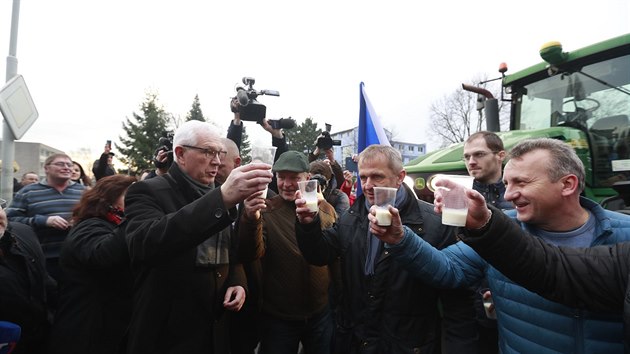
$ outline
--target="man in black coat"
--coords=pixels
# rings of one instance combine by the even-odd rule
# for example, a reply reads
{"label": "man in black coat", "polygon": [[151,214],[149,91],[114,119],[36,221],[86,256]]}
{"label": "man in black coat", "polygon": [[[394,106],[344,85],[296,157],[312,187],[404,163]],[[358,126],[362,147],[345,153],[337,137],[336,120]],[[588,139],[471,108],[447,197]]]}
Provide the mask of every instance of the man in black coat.
{"label": "man in black coat", "polygon": [[440,339],[438,302],[442,307],[443,353],[477,353],[477,335],[471,293],[468,289],[446,290],[438,289],[424,283],[406,271],[403,266],[397,263],[374,234],[372,223],[368,220],[374,200],[374,187],[387,187],[398,188],[394,207],[399,210],[402,223],[416,234],[437,248],[442,248],[456,242],[456,228],[443,225],[430,204],[417,200],[410,188],[402,183],[406,174],[403,168],[401,153],[392,147],[381,145],[371,145],[359,155],[359,170],[363,193],[346,213],[341,216],[332,228],[321,230],[319,215],[309,212],[304,199],[296,199],[296,236],[300,250],[307,261],[315,265],[329,264],[340,259],[343,284],[340,303],[337,308],[334,353],[394,354],[399,353],[439,353]]}
{"label": "man in black coat", "polygon": [[213,328],[223,309],[239,311],[245,299],[245,281],[242,268],[237,265],[235,255],[230,252],[231,246],[229,227],[236,217],[236,205],[249,196],[263,190],[271,180],[271,165],[256,163],[234,169],[222,186],[215,188],[214,182],[222,158],[226,158],[219,134],[211,125],[197,121],[189,121],[180,126],[173,137],[174,161],[167,174],[137,183],[130,187],[125,201],[128,220],[127,239],[134,279],[134,307],[128,337],[128,352],[136,354],[145,353],[214,353]]}
{"label": "man in black coat", "polygon": [[113,157],[116,154],[112,152],[110,143],[105,145],[104,151],[101,155],[99,159],[94,161],[92,171],[97,181],[104,177],[111,176],[117,173],[113,167]]}

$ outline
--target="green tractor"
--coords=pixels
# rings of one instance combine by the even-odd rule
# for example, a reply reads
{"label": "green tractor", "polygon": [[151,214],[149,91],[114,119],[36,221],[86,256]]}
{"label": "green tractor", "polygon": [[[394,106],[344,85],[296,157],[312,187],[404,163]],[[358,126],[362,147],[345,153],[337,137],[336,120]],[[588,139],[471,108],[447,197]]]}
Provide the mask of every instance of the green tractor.
{"label": "green tractor", "polygon": [[[488,130],[497,132],[503,140],[507,151],[522,139],[544,137],[562,140],[572,145],[583,162],[586,169],[586,186],[584,195],[614,210],[630,206],[630,197],[626,195],[630,187],[630,33],[570,52],[563,52],[559,42],[548,42],[540,51],[543,62],[510,75],[504,75],[507,69],[503,63],[499,70],[502,74],[502,92],[500,98],[495,98],[485,89],[464,85],[464,89],[478,93],[485,101],[484,113]],[[416,193],[420,199],[432,201],[433,193],[426,186],[426,181],[435,173],[467,174],[463,159],[463,142],[429,153],[409,162],[405,167],[408,177],[407,183],[412,184]],[[500,132],[498,106],[498,99],[511,102],[509,131]]]}

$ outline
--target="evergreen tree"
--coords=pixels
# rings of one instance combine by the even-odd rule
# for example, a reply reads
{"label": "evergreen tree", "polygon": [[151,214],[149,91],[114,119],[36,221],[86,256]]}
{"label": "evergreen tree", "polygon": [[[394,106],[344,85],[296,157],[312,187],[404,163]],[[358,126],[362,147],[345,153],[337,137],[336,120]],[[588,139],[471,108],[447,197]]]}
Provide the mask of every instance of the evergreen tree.
{"label": "evergreen tree", "polygon": [[289,149],[302,152],[307,154],[315,149],[315,142],[318,136],[321,134],[322,130],[317,128],[317,124],[309,117],[301,124],[292,129],[287,129],[283,131],[287,139],[287,143],[289,144]]}
{"label": "evergreen tree", "polygon": [[127,117],[125,122],[123,122],[123,129],[125,136],[119,136],[120,146],[116,143],[116,147],[120,152],[120,159],[129,169],[129,173],[137,172],[154,167],[152,162],[154,151],[157,147],[159,139],[166,132],[168,115],[157,103],[157,93],[148,93],[146,99],[141,105],[141,114],[133,113],[133,120]]}
{"label": "evergreen tree", "polygon": [[206,120],[200,107],[200,102],[198,94],[197,94],[194,99],[193,101],[191,110],[187,113],[186,117],[186,121],[196,120],[204,122],[206,122]]}
{"label": "evergreen tree", "polygon": [[241,164],[243,165],[247,164],[252,161],[251,160],[251,144],[249,140],[249,138],[246,131],[246,127],[243,127],[242,135],[242,139],[240,149],[240,155],[242,160]]}

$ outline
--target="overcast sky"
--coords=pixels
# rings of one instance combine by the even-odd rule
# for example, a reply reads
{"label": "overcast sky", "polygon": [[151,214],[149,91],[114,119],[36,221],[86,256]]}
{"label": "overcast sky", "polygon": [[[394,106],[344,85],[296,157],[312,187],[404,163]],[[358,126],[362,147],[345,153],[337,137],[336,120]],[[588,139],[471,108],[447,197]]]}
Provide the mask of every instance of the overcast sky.
{"label": "overcast sky", "polygon": [[[436,147],[429,139],[429,105],[479,74],[496,77],[499,63],[506,62],[511,73],[539,62],[538,50],[543,43],[557,39],[569,51],[615,36],[630,32],[630,9],[628,0],[580,1],[576,0],[490,1],[294,1],[120,0],[98,1],[72,0],[22,0],[21,4],[17,53],[19,74],[23,75],[39,112],[39,118],[21,140],[41,142],[72,154],[82,148],[89,149],[97,156],[108,138],[118,143],[123,120],[138,111],[148,91],[156,92],[166,111],[182,117],[190,110],[194,96],[198,93],[204,115],[226,130],[231,118],[228,105],[236,84],[244,75],[256,78],[255,88],[279,90],[281,97],[261,96],[258,100],[267,106],[267,118],[294,117],[299,123],[312,116],[322,129],[325,123],[331,123],[333,132],[354,127],[358,122],[360,81],[365,82],[367,93],[384,126],[394,131],[399,141],[429,144],[429,150]],[[9,46],[12,0],[0,0],[0,49],[6,62]],[[269,142],[269,135],[250,121],[248,131],[253,141]]]}

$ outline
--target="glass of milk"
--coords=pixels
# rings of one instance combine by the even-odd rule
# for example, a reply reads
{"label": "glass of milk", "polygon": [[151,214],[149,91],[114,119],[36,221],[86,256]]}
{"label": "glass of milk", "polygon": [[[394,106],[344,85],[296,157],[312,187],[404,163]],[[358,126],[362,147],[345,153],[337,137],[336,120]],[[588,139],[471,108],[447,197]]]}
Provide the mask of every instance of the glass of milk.
{"label": "glass of milk", "polygon": [[[461,227],[465,226],[468,209],[468,200],[465,194],[465,189],[472,189],[474,177],[466,175],[456,175],[438,174],[431,177],[429,181],[429,185],[431,190],[440,189],[443,197],[442,220],[442,224]],[[447,180],[451,182],[447,184],[452,188],[434,185],[441,180]]]}
{"label": "glass of milk", "polygon": [[[274,164],[274,159],[277,147],[271,146],[262,146],[252,145],[250,152],[251,162],[260,162],[272,165]],[[263,193],[261,197],[265,198],[267,194],[268,188],[266,188]]]}
{"label": "glass of milk", "polygon": [[318,211],[318,186],[319,182],[316,180],[308,180],[304,181],[299,181],[298,185],[301,192],[302,198],[306,200],[306,205],[309,209],[309,211],[314,212]]}
{"label": "glass of milk", "polygon": [[391,226],[391,214],[389,211],[389,206],[395,206],[397,188],[385,187],[374,187],[374,204],[376,207],[376,215],[377,221],[379,226]]}
{"label": "glass of milk", "polygon": [[[485,313],[487,317],[487,318],[496,320],[497,319],[496,314],[496,309],[490,310],[490,307],[494,305],[493,302],[491,294],[491,290],[488,288],[484,288],[480,290],[479,291],[480,296],[481,295],[484,307]],[[488,293],[487,295],[485,294]]]}

